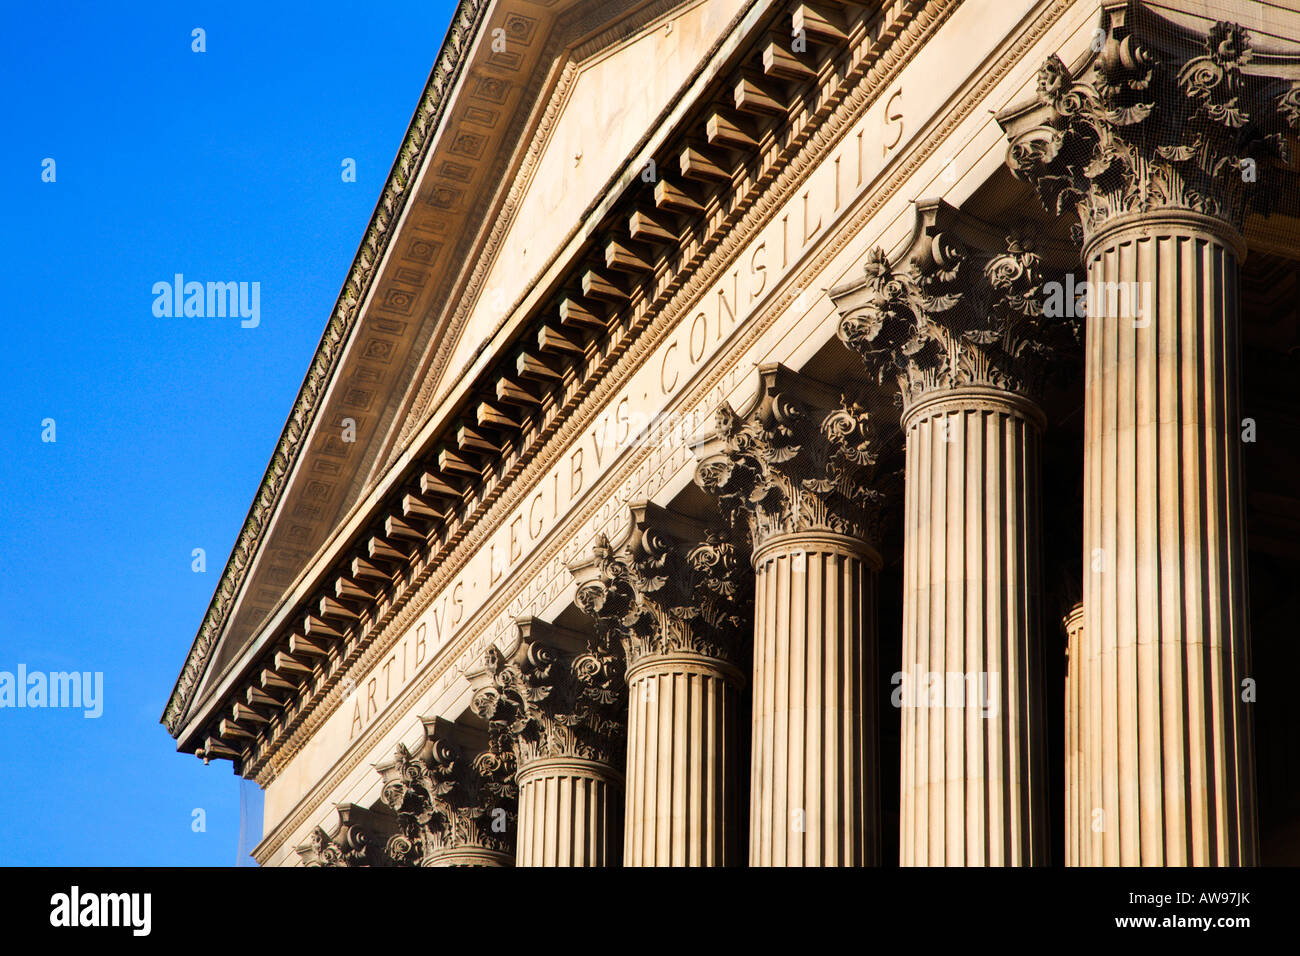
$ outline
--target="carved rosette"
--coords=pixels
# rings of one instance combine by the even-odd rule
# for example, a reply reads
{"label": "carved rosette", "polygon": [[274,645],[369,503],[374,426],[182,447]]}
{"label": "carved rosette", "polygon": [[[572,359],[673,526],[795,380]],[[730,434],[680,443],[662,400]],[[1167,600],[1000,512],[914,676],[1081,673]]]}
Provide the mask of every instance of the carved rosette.
{"label": "carved rosette", "polygon": [[308,837],[308,842],[298,847],[297,852],[306,867],[365,867],[390,866],[395,863],[386,851],[386,844],[392,835],[397,822],[382,804],[371,810],[356,805],[344,804],[337,807],[339,823],[331,833],[317,826]]}
{"label": "carved rosette", "polygon": [[986,251],[965,237],[978,231],[978,227],[942,201],[931,200],[917,204],[917,227],[910,247],[894,264],[880,247],[869,253],[861,278],[831,290],[830,295],[840,312],[839,338],[861,357],[878,383],[896,377],[905,408],[934,391],[967,386],[985,386],[1037,398],[1055,359],[1077,353],[1081,325],[1070,309],[1054,308],[1034,234],[1024,229],[1005,235],[1001,250]]}
{"label": "carved rosette", "polygon": [[733,527],[744,526],[751,533],[754,551],[776,535],[812,531],[826,531],[872,542],[877,536],[884,495],[877,487],[876,463],[885,435],[863,405],[842,396],[835,402],[827,388],[780,366],[763,367],[759,401],[751,412],[742,417],[725,403],[715,413],[715,434],[696,445],[698,485],[714,496]]}
{"label": "carved rosette", "polygon": [[626,541],[617,547],[601,534],[590,560],[572,568],[578,583],[576,604],[595,621],[598,630],[621,643],[629,668],[648,655],[691,653],[740,665],[745,660],[744,643],[749,634],[749,609],[752,604],[752,573],[732,531],[705,527],[647,502],[632,507],[630,531]]}
{"label": "carved rosette", "polygon": [[1236,23],[1217,22],[1205,37],[1194,37],[1145,11],[1111,10],[1104,45],[1077,76],[1054,54],[1040,68],[1035,102],[1006,111],[998,118],[1010,136],[1008,162],[1015,175],[1033,185],[1047,208],[1059,215],[1072,209],[1078,212],[1084,241],[1117,215],[1151,212],[1169,208],[1189,210],[1219,219],[1240,232],[1247,211],[1268,212],[1269,194],[1276,192],[1276,174],[1287,159],[1285,129],[1300,130],[1300,83],[1267,76],[1269,66],[1258,62],[1246,31]]}
{"label": "carved rosette", "polygon": [[485,654],[484,667],[468,675],[474,692],[470,708],[488,722],[496,754],[513,753],[520,768],[538,758],[567,756],[599,761],[618,768],[623,763],[627,701],[624,660],[618,643],[599,633],[593,641],[535,620],[519,623],[519,637],[505,653],[493,645]]}
{"label": "carved rosette", "polygon": [[383,779],[382,801],[397,814],[398,831],[388,842],[386,852],[396,863],[421,866],[445,851],[473,847],[513,854],[517,796],[513,754],[493,746],[499,742],[441,719],[425,720],[425,737],[414,752],[399,743],[393,760],[376,767]]}

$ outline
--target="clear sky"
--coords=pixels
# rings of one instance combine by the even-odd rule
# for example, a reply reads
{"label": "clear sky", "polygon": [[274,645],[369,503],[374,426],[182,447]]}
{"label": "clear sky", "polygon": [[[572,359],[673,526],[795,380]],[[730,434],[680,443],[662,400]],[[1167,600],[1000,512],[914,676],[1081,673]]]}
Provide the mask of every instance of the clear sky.
{"label": "clear sky", "polygon": [[[7,294],[0,405],[0,703],[5,672],[103,672],[102,716],[87,719],[81,709],[0,707],[0,864],[117,865],[193,864],[231,866],[240,858],[241,788],[247,803],[251,849],[260,833],[260,793],[220,763],[178,754],[158,720],[271,455],[446,31],[454,2],[236,2],[11,4],[0,41],[6,128],[0,156],[0,253]],[[245,329],[238,318],[157,318],[152,287],[178,273],[202,281],[260,282],[260,322]],[[206,551],[206,573],[192,570],[196,547]],[[206,52],[193,52],[194,28],[204,29]],[[342,163],[356,162],[356,182],[343,182]]]}

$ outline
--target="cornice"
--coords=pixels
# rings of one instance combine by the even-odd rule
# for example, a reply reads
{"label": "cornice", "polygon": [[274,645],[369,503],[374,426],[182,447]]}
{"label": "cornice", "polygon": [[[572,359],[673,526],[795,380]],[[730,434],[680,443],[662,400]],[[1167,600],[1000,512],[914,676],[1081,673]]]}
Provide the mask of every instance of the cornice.
{"label": "cornice", "polygon": [[[988,68],[953,97],[943,114],[881,177],[880,184],[846,209],[838,228],[829,231],[818,253],[790,277],[716,360],[711,369],[680,397],[681,406],[691,406],[718,387],[730,365],[747,352],[795,300],[812,277],[820,274],[934,154],[958,126],[967,121],[992,91],[1074,4],[1071,0],[1052,0],[1027,13],[1017,34],[990,55]],[[458,659],[482,634],[482,627],[502,614],[522,593],[528,581],[559,556],[569,536],[594,517],[605,497],[643,466],[651,452],[641,448],[592,488],[585,504],[549,534],[548,542],[514,572],[514,585],[478,611],[417,680],[413,681],[265,837],[254,855],[265,864],[295,834],[419,700],[425,697]],[[927,5],[860,82],[826,117],[823,133],[803,140],[801,155],[782,170],[772,187],[786,197],[794,194],[818,159],[823,158],[927,38],[957,7],[955,0],[940,0]],[[723,272],[779,204],[779,198],[754,202],[726,240],[712,251],[705,268],[715,277]],[[388,646],[412,624],[460,567],[418,583],[419,593],[383,625]],[[329,715],[324,712],[282,745],[286,757],[258,781],[265,786]],[[710,281],[703,276],[682,286],[676,318]],[[588,410],[599,407],[617,385],[606,382],[594,392]],[[616,370],[622,373],[640,364],[650,354],[648,343]],[[569,425],[555,440],[562,443],[573,439],[587,419]],[[367,661],[358,663],[359,670],[378,661],[384,651],[373,645]],[[338,707],[339,699],[330,702],[329,713]],[[498,520],[507,512],[504,507],[493,516]]]}
{"label": "cornice", "polygon": [[[505,199],[493,221],[490,234],[473,261],[472,272],[453,296],[451,287],[445,285],[439,296],[457,304],[444,336],[424,365],[426,369],[399,431],[398,438],[388,452],[386,466],[390,466],[436,411],[435,401],[447,376],[448,363],[504,242],[514,224],[518,208],[532,184],[535,171],[586,61],[597,53],[657,26],[658,21],[681,5],[675,0],[658,0],[639,12],[634,29],[626,18],[572,51],[573,57],[565,62],[561,75],[532,137]],[[593,201],[512,303],[503,310],[501,318],[484,339],[485,343],[493,341],[510,320],[527,302],[534,286],[550,272],[582,230],[595,204],[616,186],[622,171],[617,171],[596,193]],[[688,89],[724,44],[731,29],[744,20],[758,0],[752,0],[738,14],[681,85]],[[633,150],[633,156],[645,147],[670,113],[677,96],[673,97]],[[582,29],[581,20],[569,27],[569,33]],[[455,254],[466,257],[469,249],[463,245]],[[632,0],[624,0],[623,9],[632,7]],[[564,41],[556,40],[553,45],[557,50]]]}
{"label": "cornice", "polygon": [[[276,494],[280,496],[262,511],[260,502],[255,504],[249,520],[257,513],[257,538],[245,555],[238,548],[232,555],[227,571],[231,570],[237,558],[239,565],[233,577],[222,579],[204,624],[192,647],[162,721],[174,736],[183,736],[183,743],[195,733],[195,715],[190,710],[198,689],[204,682],[206,665],[226,629],[232,624],[232,613],[263,542],[263,538],[298,465],[296,457],[278,471]],[[334,521],[337,528],[356,520],[371,505],[376,489],[402,476],[395,474],[396,469],[409,467],[412,453],[409,448],[399,447],[394,451],[395,459],[386,457],[382,439],[377,446],[376,464],[383,463],[383,467],[375,470],[363,482],[364,487],[371,490],[362,496],[349,512]],[[609,5],[578,5],[560,17],[558,31],[548,42],[547,54],[553,62],[556,58],[555,50],[567,42],[566,37],[583,36],[596,24],[610,17]],[[290,593],[304,587],[310,587],[312,570],[337,542],[333,535],[324,540],[290,589]],[[617,39],[631,18],[639,22],[644,11],[652,18],[662,16],[673,4],[673,0],[655,0],[631,17],[625,17],[608,32]],[[320,373],[313,401],[321,399],[330,382],[338,373],[338,356],[347,344],[350,329],[339,342],[334,364]],[[250,663],[242,654],[224,667],[215,680],[225,682]],[[272,623],[294,608],[284,603],[261,624],[261,631],[272,630]],[[513,159],[505,154],[497,163],[497,179],[508,179],[503,173]],[[546,78],[540,72],[529,84],[530,97],[536,101],[536,91]],[[642,0],[618,0],[616,14],[636,7]],[[500,489],[494,489],[481,498],[475,497],[476,506],[490,504]],[[460,249],[468,248],[464,243],[472,243],[482,230],[470,230],[462,237]],[[475,208],[474,215],[481,215],[494,197],[488,193]],[[305,445],[312,428],[310,419],[301,427],[300,444]],[[474,32],[460,42],[465,49],[472,47]],[[425,160],[421,158],[412,166],[415,176]],[[555,427],[549,424],[540,431],[545,438]],[[519,119],[513,130],[522,129],[526,123]],[[448,90],[454,85],[454,78],[442,85]],[[362,302],[370,294],[368,290],[355,301]],[[450,400],[453,404],[464,396],[455,395]],[[315,379],[309,374],[309,382],[304,384],[304,390]],[[377,263],[383,258],[381,252],[373,261]],[[446,281],[451,281],[456,273],[449,273]],[[433,121],[428,127],[436,128],[438,123]],[[425,424],[432,424],[432,419],[427,417]],[[427,152],[427,143],[420,147]],[[208,714],[199,714],[206,721]],[[479,30],[476,22],[472,30]],[[459,539],[459,531],[452,541]],[[455,302],[457,297],[447,296]]]}
{"label": "cornice", "polygon": [[327,677],[320,692],[297,714],[270,756],[256,759],[245,771],[265,786],[343,702],[343,673],[364,673],[386,654],[392,643],[425,611],[432,599],[462,571],[467,560],[483,545],[539,479],[555,455],[550,450],[563,448],[590,425],[609,397],[615,393],[737,255],[802,184],[891,78],[959,4],[959,0],[933,0],[917,7],[899,35],[876,56],[862,60],[842,77],[831,99],[789,141],[786,160],[768,164],[758,176],[746,181],[746,195],[731,205],[732,214],[713,218],[709,237],[693,246],[693,253],[661,296],[642,310],[643,319],[623,333],[605,355],[603,364],[573,396],[572,405],[540,438],[538,449],[506,471],[484,502],[484,512],[460,527],[411,574],[400,594],[388,604],[388,610],[371,625],[357,655]]}
{"label": "cornice", "polygon": [[[728,242],[727,229],[745,214],[754,195],[770,185],[786,158],[804,147],[812,125],[821,121],[869,65],[893,61],[896,35],[908,28],[919,5],[917,0],[896,0],[882,34],[866,33],[860,24],[846,55],[842,44],[832,45],[814,84],[819,105],[814,113],[796,109],[787,115],[798,122],[784,129],[780,150],[764,148],[758,170],[749,169],[731,186],[744,192],[728,197],[721,212],[712,199],[706,216],[690,228],[684,261],[675,260],[672,281],[660,284],[650,299],[640,298],[627,325],[608,329],[608,341],[589,346],[580,381],[562,391],[563,409],[553,408],[527,428],[518,441],[512,437],[496,463],[497,471],[465,496],[455,515],[442,525],[432,554],[426,555],[422,546],[394,588],[382,584],[383,596],[358,614],[334,607],[324,614],[342,611],[344,621],[361,621],[356,628],[347,623],[323,629],[324,646],[310,647],[313,622],[298,615],[297,625],[309,631],[303,652],[313,659],[295,658],[292,646],[283,646],[275,654],[265,653],[273,641],[264,641],[254,650],[263,658],[260,676],[252,652],[240,659],[240,681],[257,680],[279,687],[283,719],[278,714],[250,730],[209,709],[185,726],[184,746],[212,755],[238,758],[243,773],[256,776],[265,764],[262,756],[248,757],[248,742],[260,738],[263,729],[273,732],[275,747],[259,746],[255,752],[267,755],[319,708],[394,613],[434,567],[451,555],[594,386],[598,384],[658,309],[672,297],[719,241]],[[278,702],[262,700],[261,689],[246,688],[250,704],[256,695],[261,703],[274,708]],[[430,447],[439,437],[427,431],[421,447]],[[239,738],[237,744],[221,743],[228,730]],[[278,639],[292,644],[292,635],[286,630]],[[277,629],[290,624],[282,611]],[[277,673],[281,666],[292,669],[292,674]],[[295,691],[307,680],[310,690]],[[407,464],[413,469],[418,463],[408,457]],[[223,679],[229,684],[232,667]],[[347,637],[333,645],[344,631]]]}
{"label": "cornice", "polygon": [[376,274],[409,199],[411,186],[445,111],[449,92],[461,76],[473,39],[491,0],[460,0],[450,26],[360,246],[261,483],[160,721],[175,737],[202,678],[206,662],[224,626],[310,432],[321,401],[376,278]]}

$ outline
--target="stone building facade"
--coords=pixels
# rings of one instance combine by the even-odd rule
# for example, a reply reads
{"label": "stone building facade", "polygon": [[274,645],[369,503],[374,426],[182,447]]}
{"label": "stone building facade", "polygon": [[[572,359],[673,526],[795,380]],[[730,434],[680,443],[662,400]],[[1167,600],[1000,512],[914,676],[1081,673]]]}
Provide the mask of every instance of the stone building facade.
{"label": "stone building facade", "polygon": [[1300,370],[1297,265],[1300,260],[1300,9],[1269,0],[601,0],[462,0],[248,519],[162,718],[183,751],[231,764],[266,791],[262,865],[1241,865],[1300,862],[1300,720],[1284,685],[1297,666],[1300,402],[1288,385]]}

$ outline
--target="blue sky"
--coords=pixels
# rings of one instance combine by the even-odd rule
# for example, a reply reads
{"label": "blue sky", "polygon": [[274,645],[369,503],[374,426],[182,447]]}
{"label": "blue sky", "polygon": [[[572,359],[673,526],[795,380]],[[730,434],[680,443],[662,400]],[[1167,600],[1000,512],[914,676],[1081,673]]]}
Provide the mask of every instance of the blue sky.
{"label": "blue sky", "polygon": [[[0,491],[0,670],[103,672],[103,716],[88,720],[80,710],[0,708],[0,864],[234,866],[239,854],[241,788],[249,810],[250,849],[260,831],[260,794],[221,762],[209,766],[179,753],[158,720],[300,385],[446,30],[453,2],[419,3],[27,4],[12,6],[0,42],[6,109],[5,149],[0,150],[0,241],[9,297],[0,378],[4,388]],[[260,325],[242,329],[237,318],[155,318],[151,287],[177,273],[199,280],[260,282]],[[356,159],[356,183],[341,179],[344,158]],[[195,27],[206,31],[206,53],[191,51]],[[207,572],[192,571],[194,548],[206,550]],[[44,159],[53,158],[55,182],[42,182]],[[42,441],[45,419],[54,419],[54,442]],[[206,830],[194,831],[195,809],[204,811]]]}

